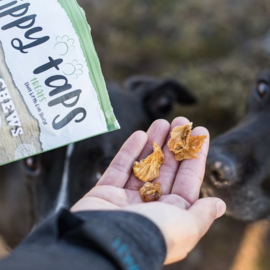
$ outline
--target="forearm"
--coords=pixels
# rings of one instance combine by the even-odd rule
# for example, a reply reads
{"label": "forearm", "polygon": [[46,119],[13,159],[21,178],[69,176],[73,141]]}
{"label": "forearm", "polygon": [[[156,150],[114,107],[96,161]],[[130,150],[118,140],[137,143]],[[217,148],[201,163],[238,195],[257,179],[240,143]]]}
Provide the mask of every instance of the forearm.
{"label": "forearm", "polygon": [[87,270],[94,269],[110,270],[119,269],[128,270],[151,269],[153,270],[160,269],[165,258],[165,243],[160,231],[152,222],[142,216],[126,212],[106,211],[97,211],[73,213],[63,210],[56,216],[52,218],[38,228],[13,252],[11,256],[0,262],[0,268],[14,270],[18,269],[22,270],[43,269],[57,270],[62,269],[68,270],[77,269]]}

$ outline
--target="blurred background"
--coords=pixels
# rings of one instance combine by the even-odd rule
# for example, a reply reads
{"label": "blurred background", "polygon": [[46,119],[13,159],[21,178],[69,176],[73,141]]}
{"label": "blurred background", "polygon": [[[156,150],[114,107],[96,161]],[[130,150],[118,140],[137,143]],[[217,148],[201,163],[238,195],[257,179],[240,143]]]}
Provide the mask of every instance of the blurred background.
{"label": "blurred background", "polygon": [[127,0],[123,1],[111,0],[78,0],[86,10],[88,20],[91,24],[95,45],[100,57],[105,78],[121,83],[127,77],[136,74],[146,74],[161,77],[174,77],[189,87],[199,100],[199,105],[193,108],[189,107],[176,111],[176,115],[183,114],[191,118],[197,124],[206,125],[211,131],[214,136],[226,130],[235,124],[242,115],[245,107],[245,100],[259,70],[270,65],[270,29],[269,24],[270,2],[266,0],[221,0],[217,1],[211,0],[170,1],[154,0]]}
{"label": "blurred background", "polygon": [[[184,115],[194,122],[195,126],[204,125],[210,130],[212,138],[222,133],[235,125],[245,112],[246,99],[251,89],[257,74],[262,68],[270,68],[270,0],[243,0],[239,1],[231,0],[196,0],[182,1],[172,0],[168,1],[160,0],[127,0],[123,1],[115,0],[78,0],[86,11],[88,20],[91,26],[94,40],[106,80],[117,81],[120,85],[129,76],[140,74],[162,77],[172,77],[177,79],[189,88],[199,101],[195,106],[179,106],[170,117]],[[244,270],[270,270],[270,236],[268,232],[270,224],[264,223],[249,225],[236,221],[228,217],[218,220],[196,249],[192,252],[184,262],[167,267],[168,270]]]}
{"label": "blurred background", "polygon": [[[101,63],[104,75],[107,81],[115,81],[121,84],[127,77],[140,74],[158,77],[169,77],[176,78],[190,89],[198,99],[198,105],[178,108],[171,115],[169,120],[176,116],[184,115],[194,122],[195,126],[200,125],[206,126],[212,134],[212,138],[222,133],[235,125],[245,112],[245,103],[257,73],[263,68],[270,68],[270,0],[221,0],[217,1],[213,0],[166,1],[162,0],[127,0],[123,1],[115,0],[78,0],[85,10],[92,29],[92,34]],[[186,270],[270,270],[270,236],[269,231],[270,225],[267,221],[249,225],[236,221],[228,217],[224,217],[217,221],[193,252],[183,262],[164,268],[168,270]],[[1,249],[0,243],[0,252],[3,256],[7,251]]]}

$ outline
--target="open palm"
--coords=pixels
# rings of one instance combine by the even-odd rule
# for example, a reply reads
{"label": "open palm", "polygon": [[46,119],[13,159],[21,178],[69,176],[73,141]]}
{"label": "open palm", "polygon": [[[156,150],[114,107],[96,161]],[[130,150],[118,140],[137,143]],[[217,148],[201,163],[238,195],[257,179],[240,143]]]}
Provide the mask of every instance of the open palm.
{"label": "open palm", "polygon": [[[171,125],[166,120],[158,120],[153,123],[147,132],[137,131],[127,140],[111,163],[109,167],[95,187],[86,194],[78,203],[73,206],[72,211],[116,210],[133,212],[142,215],[146,217],[156,224],[162,233],[167,247],[167,253],[165,264],[172,263],[182,259],[193,249],[200,239],[207,231],[215,219],[224,214],[226,207],[224,203],[220,199],[214,198],[209,198],[199,199],[199,191],[204,177],[206,158],[209,146],[209,135],[207,130],[202,127],[195,128],[192,132],[192,136],[197,135],[207,135],[207,138],[197,159],[185,160],[180,163],[175,160],[174,156],[169,150],[167,145],[170,135],[170,131],[176,126],[189,124],[189,122],[186,118],[180,117],[174,120]],[[162,190],[162,195],[158,201],[146,203],[142,202],[139,191],[144,183],[134,177],[132,171],[132,167],[135,160],[140,160],[152,153],[152,146],[153,140],[162,147],[165,159],[160,169],[160,177],[154,181],[160,182]]]}
{"label": "open palm", "polygon": [[155,180],[161,183],[162,195],[159,201],[177,205],[185,209],[189,208],[198,198],[200,188],[204,174],[206,158],[209,145],[209,135],[207,130],[202,127],[195,128],[192,133],[192,136],[197,135],[207,135],[207,139],[198,158],[184,161],[181,164],[175,160],[173,153],[169,151],[167,144],[170,137],[170,131],[176,126],[189,124],[189,121],[183,117],[179,117],[174,120],[171,125],[166,120],[158,120],[153,123],[147,132],[137,131],[127,140],[106,171],[95,187],[80,201],[71,209],[75,211],[78,210],[116,209],[133,204],[143,203],[140,197],[139,189],[145,184],[138,180],[132,173],[132,168],[134,161],[142,159],[152,153],[152,146],[153,140],[162,147],[165,158],[164,162],[161,167],[159,178]]}

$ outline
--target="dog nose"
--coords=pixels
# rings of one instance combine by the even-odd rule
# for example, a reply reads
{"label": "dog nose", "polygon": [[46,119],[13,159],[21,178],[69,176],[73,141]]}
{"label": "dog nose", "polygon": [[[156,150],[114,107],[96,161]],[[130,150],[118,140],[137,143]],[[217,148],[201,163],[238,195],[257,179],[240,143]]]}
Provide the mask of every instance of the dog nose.
{"label": "dog nose", "polygon": [[219,155],[213,155],[209,154],[209,159],[208,157],[207,163],[206,176],[215,187],[219,188],[223,188],[228,187],[232,185],[236,182],[237,178],[236,177],[236,172],[234,162],[229,158],[225,156]]}

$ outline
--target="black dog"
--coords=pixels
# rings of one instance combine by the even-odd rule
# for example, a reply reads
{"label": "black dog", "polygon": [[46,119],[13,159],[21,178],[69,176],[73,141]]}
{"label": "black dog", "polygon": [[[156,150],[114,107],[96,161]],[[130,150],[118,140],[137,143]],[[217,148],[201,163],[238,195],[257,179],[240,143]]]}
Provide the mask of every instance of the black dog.
{"label": "black dog", "polygon": [[18,244],[21,240],[40,220],[64,206],[68,207],[72,205],[94,186],[126,139],[136,130],[146,130],[155,119],[164,118],[171,112],[175,103],[193,104],[195,99],[186,88],[176,81],[171,79],[160,80],[147,77],[139,76],[128,79],[125,83],[126,92],[122,90],[115,84],[108,84],[109,93],[116,116],[121,126],[121,130],[95,137],[52,151],[1,167],[0,168],[0,235],[3,235],[9,246],[13,247]]}
{"label": "black dog", "polygon": [[207,165],[207,169],[205,183],[203,189],[204,195],[215,196],[222,198],[227,204],[228,213],[238,219],[249,221],[253,221],[270,216],[270,71],[263,71],[258,77],[255,85],[253,88],[247,103],[247,113],[243,120],[234,128],[221,136],[214,139],[211,145]]}

